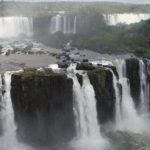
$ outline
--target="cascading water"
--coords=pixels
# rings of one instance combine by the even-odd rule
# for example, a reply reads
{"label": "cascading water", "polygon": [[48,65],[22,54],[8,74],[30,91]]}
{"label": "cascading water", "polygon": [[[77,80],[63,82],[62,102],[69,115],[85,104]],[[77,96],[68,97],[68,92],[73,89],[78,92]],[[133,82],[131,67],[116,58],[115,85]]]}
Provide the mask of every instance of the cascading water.
{"label": "cascading water", "polygon": [[75,149],[86,150],[91,150],[91,149],[95,150],[99,150],[100,146],[101,148],[101,150],[103,150],[109,145],[107,141],[102,136],[100,132],[100,127],[98,122],[97,117],[96,103],[94,90],[91,84],[87,75],[83,75],[83,86],[81,87],[78,81],[76,76],[74,76],[72,77],[73,81],[74,101],[74,109],[76,120],[77,137],[74,144],[75,144]]}
{"label": "cascading water", "polygon": [[[146,127],[143,122],[144,120],[138,115],[134,105],[133,99],[132,99],[130,91],[130,87],[129,82],[126,76],[126,65],[124,60],[116,60],[116,65],[119,76],[119,82],[122,86],[122,94],[121,105],[115,107],[119,110],[116,110],[118,113],[121,109],[121,122],[118,123],[120,124],[116,126],[121,128],[118,129],[122,130],[126,130],[134,132],[141,132],[145,131]],[[116,118],[116,120],[120,120],[120,118]],[[117,103],[116,103],[117,105],[119,104]],[[115,116],[118,117],[118,115]],[[120,107],[122,108],[119,108]]]}
{"label": "cascading water", "polygon": [[147,82],[146,67],[143,61],[144,60],[139,60],[139,64],[140,68],[139,72],[140,78],[141,91],[140,96],[141,101],[140,108],[141,114],[144,115],[148,114],[149,108],[149,83]]}
{"label": "cascading water", "polygon": [[73,32],[75,35],[77,31],[76,32],[77,28],[76,25],[77,27],[77,17],[75,15],[74,21]]}
{"label": "cascading water", "polygon": [[5,38],[16,37],[20,35],[20,34],[24,34],[28,36],[32,36],[33,32],[33,23],[31,18],[25,17],[0,17],[0,38]]}
{"label": "cascading water", "polygon": [[[11,76],[13,72],[6,72],[4,75],[4,79],[5,91],[4,95],[2,97],[1,105],[2,109],[1,111],[1,115],[3,122],[2,120],[3,133],[0,137],[0,149],[3,150],[7,150],[9,149],[14,150],[32,150],[29,147],[19,142],[17,138],[16,131],[17,128],[14,119],[14,115],[13,106],[12,104],[10,92],[11,88]],[[3,87],[2,83],[2,79],[1,78],[0,83],[1,87]]]}
{"label": "cascading water", "polygon": [[115,117],[116,115],[115,119],[116,123],[116,127],[117,129],[121,129],[122,116],[120,115],[122,115],[121,110],[121,97],[122,99],[120,91],[118,85],[119,87],[119,81],[118,81],[116,76],[111,69],[110,69],[112,73],[113,77],[113,82],[115,94],[115,100],[116,98],[115,107]]}
{"label": "cascading water", "polygon": [[150,14],[141,14],[127,13],[123,13],[121,14],[107,14],[107,15],[105,14],[103,15],[105,20],[107,21],[105,22],[109,25],[116,25],[120,23],[125,24],[137,23],[143,20],[146,20],[150,18]]}
{"label": "cascading water", "polygon": [[[64,34],[71,33],[76,34],[76,16],[72,18],[73,17],[62,14],[57,14],[57,15],[52,17],[51,19],[50,26],[50,33],[52,33],[52,34],[59,31],[63,32]],[[72,20],[73,18],[73,22]]]}

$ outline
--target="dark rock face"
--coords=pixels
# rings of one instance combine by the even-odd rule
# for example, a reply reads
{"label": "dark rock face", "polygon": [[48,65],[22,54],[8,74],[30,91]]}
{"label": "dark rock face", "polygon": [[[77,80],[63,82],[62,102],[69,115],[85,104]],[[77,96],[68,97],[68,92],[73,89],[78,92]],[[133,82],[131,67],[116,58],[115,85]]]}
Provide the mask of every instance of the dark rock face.
{"label": "dark rock face", "polygon": [[81,88],[83,84],[83,79],[82,75],[81,75],[77,73],[76,75],[79,83],[80,83]]}
{"label": "dark rock face", "polygon": [[109,68],[113,71],[114,75],[118,78],[116,79],[119,79],[119,75],[115,66],[103,65],[103,67]]}
{"label": "dark rock face", "polygon": [[45,73],[40,73],[30,69],[30,71],[25,71],[24,73],[12,75],[12,81],[11,85],[12,85],[11,93],[15,114],[15,118],[18,128],[18,134],[21,139],[32,144],[50,144],[58,142],[64,142],[72,139],[75,135],[75,126],[73,110],[72,86],[72,79],[68,79],[65,74],[58,74],[54,73],[50,70]]}
{"label": "dark rock face", "polygon": [[96,69],[88,73],[88,74],[90,81],[94,88],[96,96],[97,101],[97,105],[98,117],[99,122],[104,123],[108,121],[110,121],[114,119],[115,105],[115,97],[113,85],[113,78],[112,73],[108,70],[106,70],[102,67],[100,67]]}
{"label": "dark rock face", "polygon": [[129,58],[131,59],[127,59],[126,62],[126,67],[127,77],[129,80],[130,85],[131,89],[131,94],[136,105],[137,106],[139,105],[140,101],[140,82],[139,67],[139,60],[135,58]]}
{"label": "dark rock face", "polygon": [[92,64],[86,63],[78,63],[76,67],[77,70],[83,70],[90,71],[95,69],[95,68]]}

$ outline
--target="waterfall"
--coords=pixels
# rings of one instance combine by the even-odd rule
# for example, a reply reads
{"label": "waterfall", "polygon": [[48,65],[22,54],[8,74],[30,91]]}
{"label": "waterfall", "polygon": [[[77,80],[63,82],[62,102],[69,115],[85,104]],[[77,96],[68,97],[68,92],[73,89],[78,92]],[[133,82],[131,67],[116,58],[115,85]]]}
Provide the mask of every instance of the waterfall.
{"label": "waterfall", "polygon": [[[126,76],[126,65],[124,60],[116,60],[116,65],[119,76],[119,82],[122,86],[122,95],[121,104],[120,106],[116,106],[117,111],[121,110],[121,119],[122,121],[118,123],[122,123],[118,125],[117,126],[122,130],[128,130],[134,132],[142,132],[144,130],[145,126],[144,126],[142,118],[139,117],[141,116],[138,116],[135,106],[134,107],[134,102],[130,92],[130,85],[128,80]],[[117,121],[120,118],[116,118]],[[119,115],[115,116],[118,117],[118,116]]]}
{"label": "waterfall", "polygon": [[[14,119],[14,112],[12,103],[11,98],[10,92],[11,88],[11,76],[13,72],[6,72],[4,75],[4,82],[5,88],[4,86],[5,91],[4,96],[3,94],[1,104],[2,108],[1,113],[3,129],[3,135],[0,136],[0,149],[3,150],[9,150],[7,149],[16,150],[31,150],[27,146],[19,142],[17,138],[16,131],[17,128]],[[0,79],[0,84],[2,89],[2,79]]]}
{"label": "waterfall", "polygon": [[124,24],[128,24],[137,23],[143,20],[146,20],[150,18],[150,14],[143,14],[127,13],[121,13],[123,14],[119,13],[121,14],[105,14],[103,15],[105,20],[107,21],[105,22],[109,25],[116,25],[120,23]]}
{"label": "waterfall", "polygon": [[145,64],[144,64],[143,60],[139,60],[140,68],[139,72],[140,78],[141,91],[140,95],[141,101],[140,108],[141,112],[143,115],[148,114],[149,108],[149,84],[147,83],[146,68]]}
{"label": "waterfall", "polygon": [[113,78],[113,82],[115,94],[115,100],[116,98],[115,107],[115,114],[116,118],[115,116],[116,125],[117,127],[115,128],[120,129],[121,129],[121,124],[122,120],[121,113],[122,115],[121,108],[121,94],[118,86],[119,84],[119,80],[118,82],[117,78],[111,69],[109,70],[112,72]]}
{"label": "waterfall", "polygon": [[67,33],[67,17],[65,16],[63,16],[64,24],[64,30],[63,28],[64,33]]}
{"label": "waterfall", "polygon": [[52,17],[51,19],[50,28],[50,33],[53,34],[56,32],[60,31],[64,33],[64,34],[71,33],[75,34],[76,32],[76,15],[73,19],[73,20],[72,22],[72,18],[73,17],[62,14],[57,14],[57,15]]}
{"label": "waterfall", "polygon": [[72,77],[73,81],[74,101],[74,109],[76,120],[77,138],[75,143],[75,147],[78,149],[85,150],[89,150],[93,149],[94,150],[98,150],[100,146],[102,150],[106,145],[107,141],[102,136],[100,132],[100,126],[98,122],[97,117],[96,103],[94,90],[91,84],[87,75],[83,75],[83,86],[81,87],[78,81],[76,76]]}
{"label": "waterfall", "polygon": [[75,35],[77,31],[76,30],[77,26],[76,28],[77,22],[77,17],[75,15],[74,21],[73,32]]}
{"label": "waterfall", "polygon": [[61,19],[62,19],[60,15],[58,15],[60,14],[56,15],[56,28],[55,32],[60,31],[61,31],[62,24]]}
{"label": "waterfall", "polygon": [[33,23],[31,18],[25,17],[0,17],[0,38],[5,38],[16,37],[20,35],[20,34],[24,34],[28,36],[31,36],[33,33]]}

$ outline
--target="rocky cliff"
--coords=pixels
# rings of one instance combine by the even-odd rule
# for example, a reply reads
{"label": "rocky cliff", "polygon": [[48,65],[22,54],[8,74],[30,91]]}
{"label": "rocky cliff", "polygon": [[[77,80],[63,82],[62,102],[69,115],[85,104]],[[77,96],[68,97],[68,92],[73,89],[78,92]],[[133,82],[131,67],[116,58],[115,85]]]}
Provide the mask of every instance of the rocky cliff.
{"label": "rocky cliff", "polygon": [[51,70],[47,70],[44,72],[38,72],[33,69],[29,69],[22,73],[12,75],[12,86],[11,93],[15,114],[15,119],[18,126],[18,135],[24,140],[33,144],[36,143],[44,144],[63,141],[70,140],[74,135],[75,131],[74,124],[73,108],[72,87],[73,83],[71,79],[68,79],[66,75],[53,73]]}
{"label": "rocky cliff", "polygon": [[127,59],[126,62],[126,69],[127,77],[128,77],[131,89],[131,94],[136,105],[138,106],[140,102],[140,82],[139,67],[139,60],[135,58],[129,58],[131,59]]}
{"label": "rocky cliff", "polygon": [[111,71],[107,70],[106,69],[102,67],[99,67],[94,70],[88,73],[90,80],[90,81],[94,88],[96,96],[97,104],[98,118],[101,123],[106,123],[104,122],[110,121],[114,119],[115,103],[115,98],[113,84],[113,77]]}

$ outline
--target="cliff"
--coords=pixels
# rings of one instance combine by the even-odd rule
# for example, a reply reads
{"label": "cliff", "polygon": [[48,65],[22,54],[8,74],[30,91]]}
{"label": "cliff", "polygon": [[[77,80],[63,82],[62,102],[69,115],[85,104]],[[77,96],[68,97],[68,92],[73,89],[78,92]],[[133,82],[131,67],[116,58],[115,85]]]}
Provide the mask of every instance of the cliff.
{"label": "cliff", "polygon": [[15,114],[15,119],[18,126],[18,135],[24,140],[33,144],[37,143],[44,144],[49,144],[57,142],[62,142],[70,140],[74,136],[75,130],[75,126],[73,114],[73,108],[72,87],[73,83],[71,79],[68,79],[66,75],[62,74],[58,74],[54,73],[49,69],[44,72],[38,72],[33,69],[29,69],[23,73],[15,74],[12,75],[12,81],[11,85],[12,85],[11,93]]}
{"label": "cliff", "polygon": [[102,123],[104,123],[108,121],[110,121],[114,119],[115,103],[115,98],[113,84],[113,80],[112,73],[108,70],[102,67],[99,67],[94,70],[88,73],[90,80],[90,81],[94,88],[97,102],[98,120]]}

